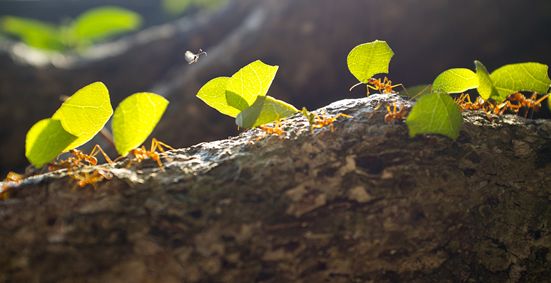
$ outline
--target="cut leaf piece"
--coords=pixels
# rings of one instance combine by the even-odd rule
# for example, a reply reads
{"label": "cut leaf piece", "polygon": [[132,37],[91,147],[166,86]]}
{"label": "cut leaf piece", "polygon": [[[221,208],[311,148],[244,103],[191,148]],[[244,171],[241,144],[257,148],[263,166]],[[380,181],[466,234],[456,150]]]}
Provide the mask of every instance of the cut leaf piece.
{"label": "cut leaf piece", "polygon": [[207,82],[199,91],[196,96],[208,105],[213,108],[217,110],[221,113],[235,118],[235,117],[242,111],[229,105],[226,95],[226,87],[230,77],[218,77]]}
{"label": "cut leaf piece", "polygon": [[241,69],[231,77],[227,84],[226,93],[227,91],[227,100],[229,105],[240,110],[244,110],[254,103],[258,96],[265,96],[273,81],[278,70],[278,66],[271,66],[266,64],[259,60],[257,60],[249,64]]}
{"label": "cut leaf piece", "polygon": [[449,93],[461,93],[466,91],[470,89],[477,88],[479,84],[477,75],[472,71],[468,69],[464,68],[453,68],[443,72],[437,77],[433,83],[433,90],[438,91]]}
{"label": "cut leaf piece", "polygon": [[421,134],[439,134],[447,136],[453,139],[457,139],[463,122],[463,119],[460,110],[451,97],[445,93],[435,93],[437,92],[420,97],[414,106],[406,121],[409,129],[409,133],[411,137]]}
{"label": "cut leaf piece", "polygon": [[117,152],[122,156],[126,156],[131,150],[140,146],[147,138],[151,133],[164,113],[169,102],[163,97],[157,94],[144,92],[134,94],[124,99],[118,106],[115,111],[112,122],[113,136]]}
{"label": "cut leaf piece", "polygon": [[486,67],[479,61],[475,60],[476,73],[479,81],[479,85],[477,90],[481,98],[485,100],[491,98],[495,100],[499,98],[499,95],[489,74]]}
{"label": "cut leaf piece", "polygon": [[117,34],[134,30],[140,26],[141,22],[141,16],[138,14],[132,11],[118,7],[110,6],[106,6],[89,10],[80,15],[73,23],[72,30],[78,42],[86,42],[90,43],[98,41]]}
{"label": "cut leaf piece", "polygon": [[537,63],[530,62],[526,63],[522,63],[506,65],[492,72],[490,76],[499,94],[499,96],[495,99],[498,103],[504,101],[509,95],[519,91],[525,91],[536,92],[542,94],[547,93],[551,85],[551,80],[548,74],[548,66],[543,64]]}
{"label": "cut leaf piece", "polygon": [[252,106],[239,113],[236,119],[236,124],[242,128],[251,128],[275,121],[297,113],[299,111],[295,107],[283,101],[267,96],[259,96]]}
{"label": "cut leaf piece", "polygon": [[110,101],[109,93],[105,85],[100,82],[95,82],[79,90],[65,101],[61,106],[54,114],[52,118],[60,120],[62,125],[65,130],[78,138],[65,149],[66,151],[77,147],[87,142],[95,136],[104,126],[111,116],[113,112]]}
{"label": "cut leaf piece", "polygon": [[25,155],[32,165],[39,168],[53,160],[69,146],[77,137],[64,130],[59,120],[49,119],[43,119],[33,125],[27,133],[25,145]]}
{"label": "cut leaf piece", "polygon": [[394,53],[387,43],[384,41],[377,40],[372,42],[359,45],[352,49],[347,58],[347,62],[349,70],[360,82],[365,83],[376,74],[388,73],[389,65],[391,58],[393,57]]}

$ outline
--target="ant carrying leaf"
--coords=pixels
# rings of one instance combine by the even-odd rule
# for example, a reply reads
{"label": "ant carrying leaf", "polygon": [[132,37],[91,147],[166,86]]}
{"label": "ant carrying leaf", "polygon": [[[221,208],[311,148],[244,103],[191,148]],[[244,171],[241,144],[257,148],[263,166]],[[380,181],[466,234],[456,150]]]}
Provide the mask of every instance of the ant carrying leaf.
{"label": "ant carrying leaf", "polygon": [[525,118],[528,117],[528,113],[532,110],[532,113],[535,112],[539,111],[541,108],[541,103],[547,98],[551,95],[551,94],[547,94],[543,96],[538,99],[538,93],[534,92],[530,98],[525,97],[522,93],[518,92],[517,92],[513,94],[512,94],[508,97],[508,101],[514,102],[518,102],[518,104],[515,104],[517,108],[517,112],[522,108],[527,108],[524,113],[525,114]]}

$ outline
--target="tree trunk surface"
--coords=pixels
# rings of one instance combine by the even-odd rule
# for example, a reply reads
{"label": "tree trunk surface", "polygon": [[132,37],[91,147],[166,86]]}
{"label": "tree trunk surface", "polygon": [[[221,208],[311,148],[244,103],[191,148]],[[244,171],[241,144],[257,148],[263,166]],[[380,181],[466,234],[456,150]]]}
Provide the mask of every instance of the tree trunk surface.
{"label": "tree trunk surface", "polygon": [[405,123],[385,124],[382,104],[397,101],[405,106],[410,104],[397,96],[372,95],[368,98],[338,101],[316,112],[331,115],[346,113],[354,118],[338,118],[333,132],[329,126],[310,133],[306,119],[298,114],[283,121],[285,137],[267,136],[259,129],[249,130],[235,137],[170,151],[164,159],[165,169],[159,169],[151,159],[131,166],[125,159],[113,167],[103,165],[114,174],[112,178],[81,189],[62,171],[31,177],[9,190],[11,197],[0,203],[0,282],[550,282],[551,274],[551,120],[529,120],[507,114],[489,121],[483,113],[464,113],[465,125],[457,142],[438,136],[409,137]]}

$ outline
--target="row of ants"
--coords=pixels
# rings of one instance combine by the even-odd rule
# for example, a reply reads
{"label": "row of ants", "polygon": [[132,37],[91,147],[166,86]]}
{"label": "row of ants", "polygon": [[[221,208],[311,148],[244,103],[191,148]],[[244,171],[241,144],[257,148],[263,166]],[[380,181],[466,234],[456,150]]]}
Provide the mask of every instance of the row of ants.
{"label": "row of ants", "polygon": [[[67,170],[67,175],[74,179],[79,187],[84,187],[88,185],[95,187],[95,184],[104,180],[108,180],[112,178],[111,172],[105,167],[96,167],[91,171],[79,170],[89,166],[94,166],[98,164],[97,154],[101,154],[108,164],[112,165],[119,161],[122,157],[112,160],[99,145],[95,145],[89,154],[77,149],[71,149],[69,152],[70,156],[66,159],[54,161],[48,165],[48,171],[51,172],[59,170]],[[130,166],[148,159],[155,161],[160,168],[164,167],[161,159],[166,150],[173,150],[174,148],[154,138],[151,140],[151,146],[149,150],[144,146],[131,150],[130,153],[133,156],[128,165]],[[9,172],[3,183],[4,183],[0,190],[0,200],[8,198],[8,187],[21,183],[25,176],[14,172]]]}
{"label": "row of ants", "polygon": [[[95,166],[98,162],[96,156],[100,153],[110,166],[118,161],[121,157],[112,161],[100,146],[96,145],[88,155],[77,149],[70,150],[71,155],[68,159],[52,162],[48,167],[49,171],[54,171],[62,169],[66,169],[71,177],[76,180],[78,186],[83,187],[112,178],[112,174],[104,168],[95,169],[90,172],[77,173],[79,168],[86,166]],[[539,98],[536,92],[529,98],[518,92],[509,96],[505,102],[496,104],[478,97],[473,102],[468,94],[464,93],[458,96],[455,101],[462,111],[467,110],[483,110],[491,121],[491,114],[502,115],[508,110],[516,114],[524,108],[525,118],[530,111],[534,112],[541,109],[541,104],[550,94],[545,95]],[[159,167],[164,168],[160,157],[168,149],[172,151],[172,147],[153,138],[149,151],[144,146],[134,149],[130,152],[133,157],[129,164],[139,163],[147,159],[151,159],[156,162]],[[310,126],[310,131],[329,126],[332,133],[335,129],[333,123],[339,118],[351,118],[352,116],[341,113],[331,117],[326,114],[319,115],[310,112],[303,108],[302,112]],[[367,94],[371,90],[378,91],[383,94],[395,94],[394,88],[404,85],[401,84],[392,84],[391,80],[386,77],[382,79],[371,78],[367,83]],[[404,120],[408,113],[407,108],[394,103],[386,106],[387,112],[383,119],[387,123]],[[0,199],[5,198],[7,194],[7,185],[20,183],[25,176],[10,171],[4,181],[4,186],[0,188]],[[284,136],[285,132],[278,119],[273,126],[261,125],[259,129],[269,135]],[[350,90],[359,85],[359,83],[350,88]]]}

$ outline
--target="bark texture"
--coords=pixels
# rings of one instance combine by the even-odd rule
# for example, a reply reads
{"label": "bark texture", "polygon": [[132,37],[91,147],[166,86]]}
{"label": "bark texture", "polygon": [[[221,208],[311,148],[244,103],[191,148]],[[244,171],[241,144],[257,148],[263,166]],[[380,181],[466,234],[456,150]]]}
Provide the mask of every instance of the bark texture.
{"label": "bark texture", "polygon": [[375,95],[368,98],[335,102],[324,109],[328,114],[347,113],[354,118],[337,120],[334,133],[329,128],[317,129],[311,134],[304,117],[297,115],[285,120],[286,137],[265,136],[260,130],[249,130],[236,137],[171,151],[165,161],[164,172],[148,161],[128,168],[123,161],[111,170],[115,178],[81,190],[62,172],[32,177],[11,190],[11,198],[0,203],[0,282],[549,282],[551,275],[551,122],[547,120],[530,120],[508,115],[489,121],[480,113],[465,113],[465,126],[458,141],[436,136],[410,138],[404,123],[384,124],[384,110],[374,110],[381,102],[398,101],[406,105],[399,97]]}

